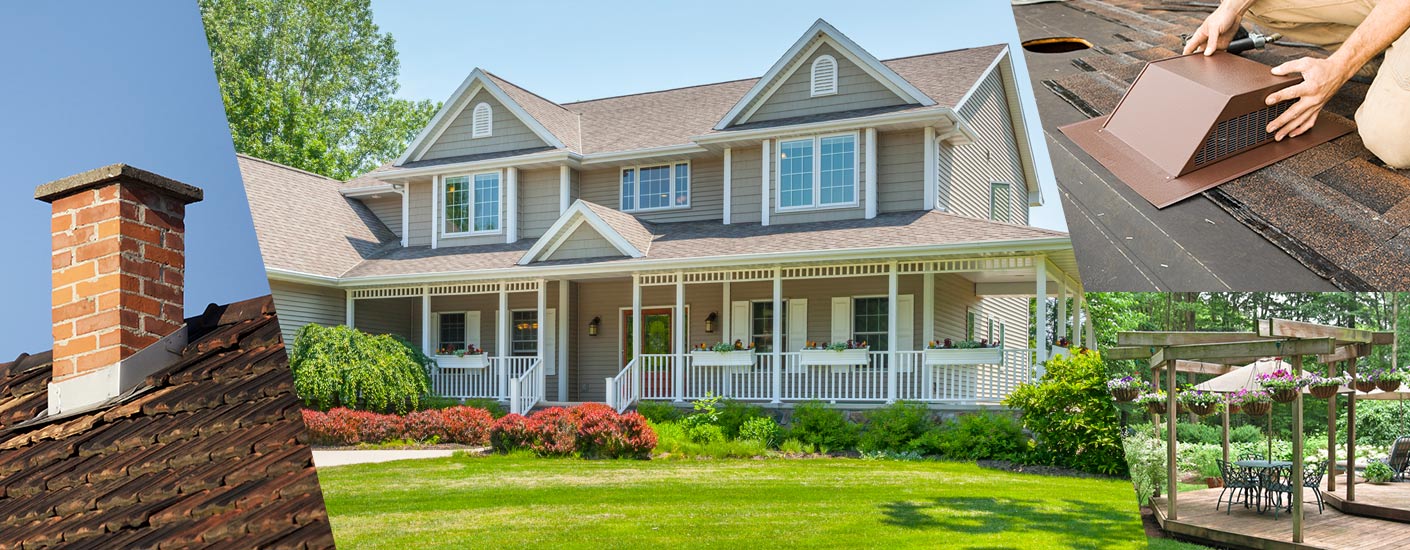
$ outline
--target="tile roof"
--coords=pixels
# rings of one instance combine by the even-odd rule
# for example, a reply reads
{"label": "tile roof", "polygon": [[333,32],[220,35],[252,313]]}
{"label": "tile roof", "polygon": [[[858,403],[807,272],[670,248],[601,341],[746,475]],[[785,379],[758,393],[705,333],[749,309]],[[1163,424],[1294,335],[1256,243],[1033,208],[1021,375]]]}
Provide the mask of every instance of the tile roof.
{"label": "tile roof", "polygon": [[342,196],[339,191],[340,183],[336,180],[241,154],[238,160],[266,268],[277,268],[330,277],[337,276],[389,246],[399,246],[399,239],[362,202]]}
{"label": "tile roof", "polygon": [[534,266],[577,264],[630,263],[645,260],[720,257],[750,254],[864,249],[868,250],[927,245],[976,244],[1029,239],[1068,238],[1066,233],[1038,228],[971,218],[940,212],[917,211],[883,214],[871,220],[863,219],[764,226],[757,224],[723,225],[716,221],[664,223],[639,222],[650,238],[646,256],[639,259],[614,257],[580,260],[554,260],[534,263],[530,266],[518,266],[517,262],[532,243],[524,241],[511,245],[439,248],[417,247],[392,250],[362,263],[345,274],[347,278],[425,273],[446,273],[494,269],[530,269]]}
{"label": "tile roof", "polygon": [[267,296],[224,306],[211,305],[204,314],[186,320],[190,340],[177,363],[149,376],[134,394],[121,401],[83,413],[25,424],[46,409],[51,352],[24,356],[0,366],[0,548],[146,548],[238,546],[253,548],[331,548],[333,543],[271,298]]}

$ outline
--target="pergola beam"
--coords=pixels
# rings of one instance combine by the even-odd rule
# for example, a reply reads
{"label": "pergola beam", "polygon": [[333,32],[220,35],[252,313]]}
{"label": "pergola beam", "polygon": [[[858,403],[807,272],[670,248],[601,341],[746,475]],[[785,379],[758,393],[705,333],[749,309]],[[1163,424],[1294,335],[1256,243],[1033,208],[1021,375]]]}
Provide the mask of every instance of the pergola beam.
{"label": "pergola beam", "polygon": [[1280,319],[1258,320],[1258,335],[1266,337],[1314,339],[1329,338],[1335,339],[1339,343],[1374,343],[1377,333],[1367,330]]}
{"label": "pergola beam", "polygon": [[[1178,373],[1206,374],[1213,375],[1222,375],[1237,369],[1238,366],[1228,364],[1197,361],[1181,360],[1176,360],[1174,369]],[[1157,371],[1163,370],[1163,366],[1156,366]]]}
{"label": "pergola beam", "polygon": [[1224,343],[1253,341],[1269,339],[1250,332],[1181,332],[1159,331],[1132,331],[1118,333],[1117,340],[1117,346],[1167,346]]}
{"label": "pergola beam", "polygon": [[1319,339],[1279,340],[1174,346],[1160,348],[1149,360],[1153,368],[1166,361],[1171,361],[1180,359],[1195,360],[1254,357],[1291,356],[1330,354],[1335,350],[1335,342],[1330,338]]}
{"label": "pergola beam", "polygon": [[1354,359],[1371,355],[1371,344],[1351,344],[1338,347],[1332,354],[1324,355],[1319,355],[1317,358],[1319,362],[1325,364]]}

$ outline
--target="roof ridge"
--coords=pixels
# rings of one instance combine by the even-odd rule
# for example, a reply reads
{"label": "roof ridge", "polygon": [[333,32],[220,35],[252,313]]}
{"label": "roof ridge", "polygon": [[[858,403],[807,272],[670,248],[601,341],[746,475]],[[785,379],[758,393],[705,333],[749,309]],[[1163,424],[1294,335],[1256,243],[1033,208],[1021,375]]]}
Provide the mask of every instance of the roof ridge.
{"label": "roof ridge", "polygon": [[487,70],[481,69],[485,74],[501,81],[517,89],[522,91],[574,115],[579,115],[574,111],[564,108],[562,104],[551,100],[535,92],[517,84],[497,74]]}
{"label": "roof ridge", "polygon": [[1010,45],[1006,43],[994,43],[986,45],[958,48],[942,51],[910,55],[879,60],[884,63],[894,61],[898,61],[922,57],[947,54],[989,48],[999,46],[1006,47]]}
{"label": "roof ridge", "polygon": [[356,176],[345,181],[340,180],[281,163],[242,153],[237,153],[237,158],[244,158],[280,168],[327,180],[341,185],[341,184],[361,176]]}

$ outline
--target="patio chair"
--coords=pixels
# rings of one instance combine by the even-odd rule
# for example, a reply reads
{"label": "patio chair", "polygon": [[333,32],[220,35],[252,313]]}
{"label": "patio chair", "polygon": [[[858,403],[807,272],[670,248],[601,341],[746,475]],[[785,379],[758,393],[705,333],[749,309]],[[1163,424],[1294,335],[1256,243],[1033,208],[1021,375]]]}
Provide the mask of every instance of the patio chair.
{"label": "patio chair", "polygon": [[1224,480],[1224,486],[1216,502],[1216,512],[1226,493],[1230,494],[1226,507],[1226,514],[1230,514],[1236,497],[1247,508],[1255,502],[1252,497],[1256,495],[1259,488],[1259,482],[1258,475],[1250,469],[1233,465],[1222,459],[1215,459]]}
{"label": "patio chair", "polygon": [[1258,460],[1265,460],[1265,457],[1263,455],[1255,453],[1246,453],[1239,456],[1238,459],[1239,461]]}
{"label": "patio chair", "polygon": [[[1273,511],[1273,516],[1276,521],[1279,510],[1291,510],[1291,504],[1293,489],[1291,471],[1291,467],[1278,467],[1263,469],[1263,488],[1267,496],[1267,507]],[[1286,498],[1286,505],[1284,501],[1284,494]]]}
{"label": "patio chair", "polygon": [[1310,468],[1304,470],[1304,480],[1303,484],[1304,488],[1311,489],[1316,499],[1320,515],[1324,510],[1324,503],[1320,487],[1326,472],[1327,467],[1325,463],[1319,462]]}
{"label": "patio chair", "polygon": [[1410,437],[1399,437],[1393,444],[1387,457],[1378,461],[1388,465],[1394,473],[1391,481],[1406,481],[1407,470],[1410,470]]}

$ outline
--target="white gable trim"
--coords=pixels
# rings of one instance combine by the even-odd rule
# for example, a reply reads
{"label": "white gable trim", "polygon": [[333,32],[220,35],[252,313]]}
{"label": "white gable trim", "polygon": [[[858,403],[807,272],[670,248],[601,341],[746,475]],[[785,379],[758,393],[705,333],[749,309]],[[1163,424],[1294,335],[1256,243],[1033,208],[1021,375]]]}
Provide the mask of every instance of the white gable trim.
{"label": "white gable trim", "polygon": [[555,222],[518,261],[518,265],[527,265],[548,257],[577,229],[585,223],[591,227],[625,256],[636,258],[644,257],[644,253],[631,244],[628,240],[588,207],[582,200],[578,199]]}
{"label": "white gable trim", "polygon": [[436,141],[445,130],[469,105],[469,99],[482,89],[488,92],[541,139],[554,148],[562,149],[566,146],[538,121],[527,113],[518,103],[514,101],[480,69],[476,68],[471,72],[417,137],[411,143],[395,164],[399,166],[409,161],[419,160],[427,148]]}
{"label": "white gable trim", "polygon": [[[903,99],[924,106],[937,105],[934,101],[824,20],[818,19],[770,69],[735,105],[715,126],[714,130],[723,130],[736,122],[745,120],[758,108],[755,104],[748,114],[743,111],[757,100],[761,105],[790,75],[803,65],[803,61],[823,43],[827,43]],[[820,37],[821,41],[804,51],[814,39]]]}

